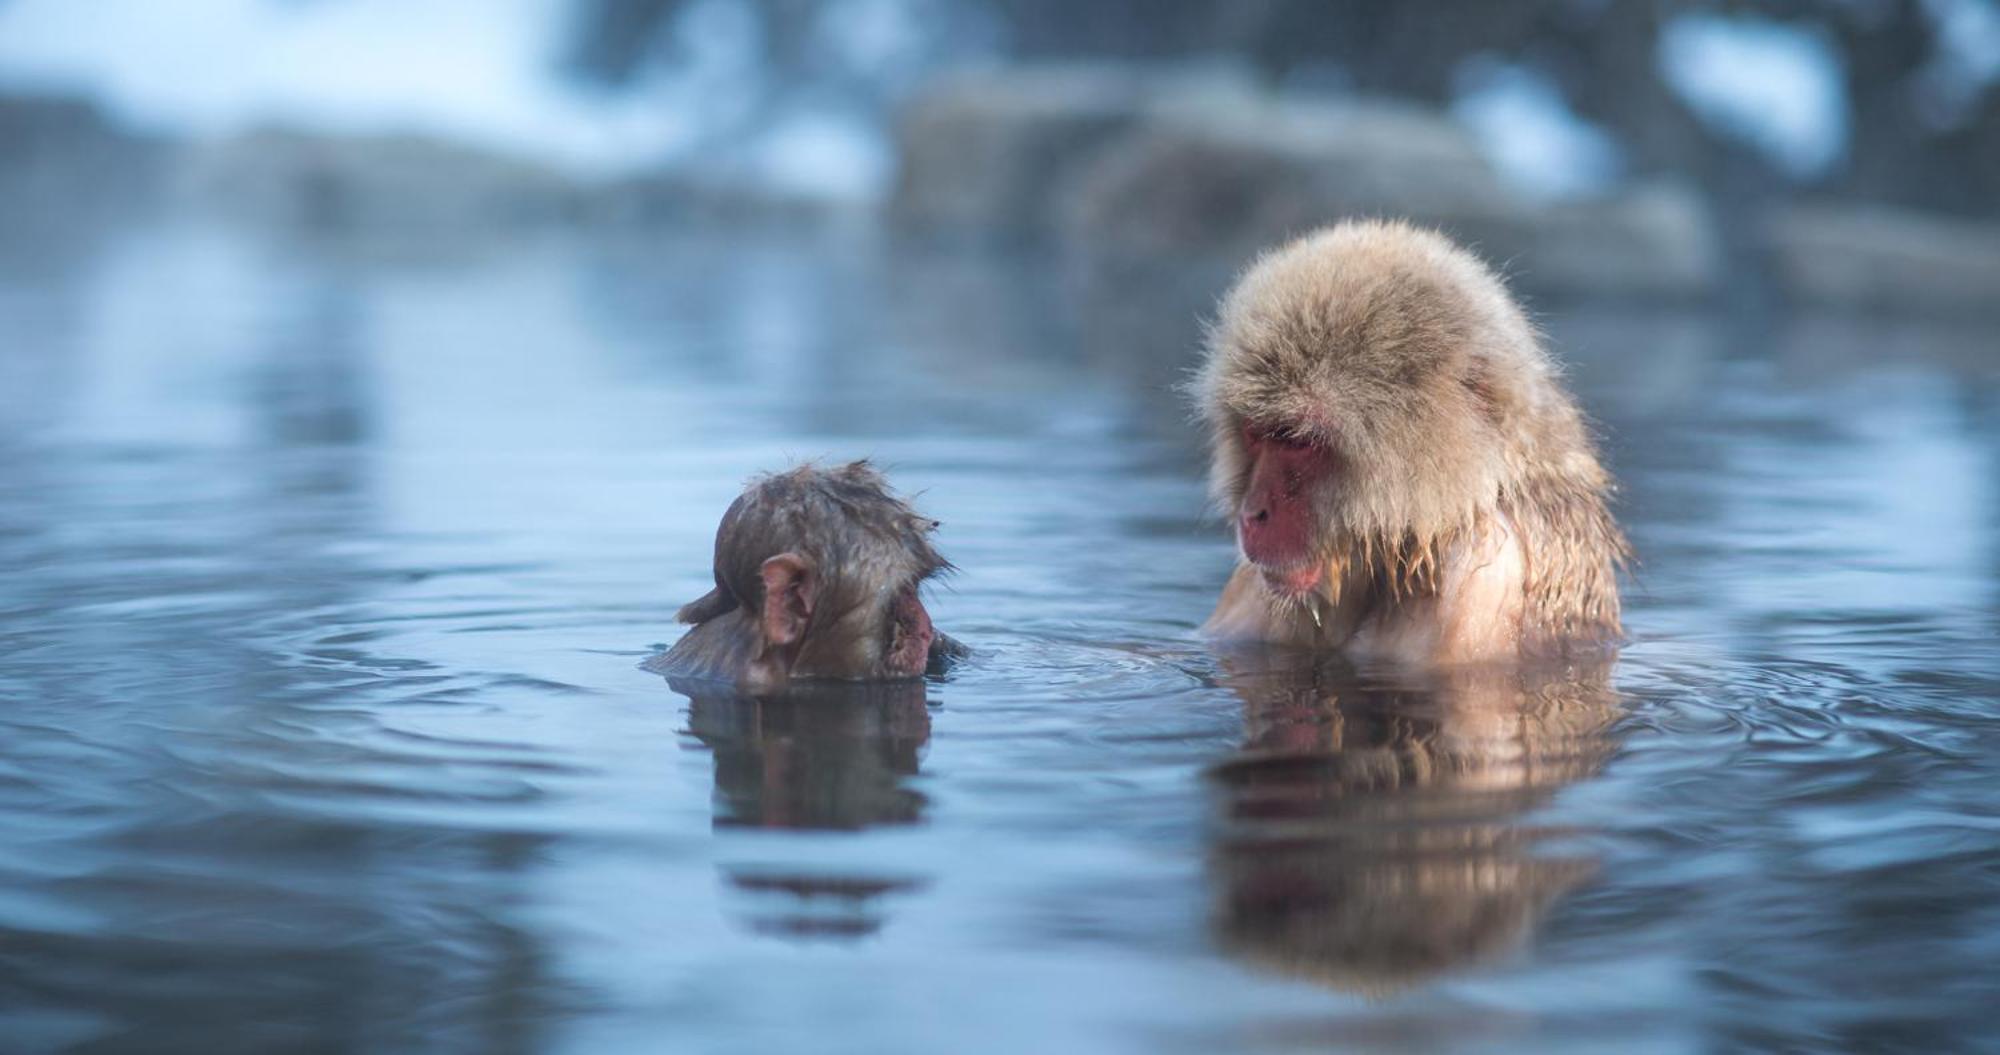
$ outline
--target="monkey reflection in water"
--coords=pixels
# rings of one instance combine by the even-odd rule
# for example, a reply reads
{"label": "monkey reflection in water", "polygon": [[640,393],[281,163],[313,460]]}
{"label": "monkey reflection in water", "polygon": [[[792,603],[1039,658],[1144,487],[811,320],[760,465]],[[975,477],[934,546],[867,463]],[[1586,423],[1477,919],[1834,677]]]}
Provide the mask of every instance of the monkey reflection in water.
{"label": "monkey reflection in water", "polygon": [[1251,963],[1355,991],[1382,995],[1420,984],[1442,972],[1496,957],[1522,943],[1553,901],[1591,874],[1591,861],[1538,845],[1562,832],[1536,829],[1521,819],[1568,784],[1596,773],[1616,748],[1609,731],[1617,712],[1608,658],[1541,670],[1513,665],[1451,669],[1381,681],[1363,676],[1345,662],[1293,650],[1260,649],[1224,653],[1224,680],[1246,703],[1245,748],[1210,771],[1223,811],[1208,870],[1215,890],[1214,924],[1223,948]]}
{"label": "monkey reflection in water", "polygon": [[[845,830],[918,821],[925,800],[905,782],[915,775],[930,730],[924,674],[939,673],[966,650],[933,627],[919,594],[923,582],[951,567],[928,542],[938,523],[917,513],[864,461],[828,470],[806,466],[756,479],[725,513],[714,544],[714,590],[681,610],[679,619],[695,625],[671,650],[645,664],[689,700],[690,731],[713,752],[718,826]],[[870,904],[913,883],[895,878],[734,871],[730,886],[776,908],[753,917],[753,929],[796,936],[849,936],[871,932],[881,924]]]}
{"label": "monkey reflection in water", "polygon": [[913,823],[920,819],[926,800],[906,782],[916,775],[931,727],[923,683],[798,687],[782,695],[748,698],[701,681],[671,678],[668,685],[689,699],[689,731],[713,753],[717,826],[819,830],[856,830],[872,826]]}
{"label": "monkey reflection in water", "polygon": [[[931,730],[925,683],[908,681],[871,684],[799,684],[780,694],[744,696],[725,683],[675,677],[668,686],[689,699],[689,730],[713,755],[716,827],[841,831],[919,822],[927,800],[907,782],[916,775]],[[885,897],[915,889],[917,882],[902,876],[791,868],[773,870],[724,867],[725,881],[743,902],[746,925],[757,932],[795,938],[851,938],[873,933],[882,926]]]}

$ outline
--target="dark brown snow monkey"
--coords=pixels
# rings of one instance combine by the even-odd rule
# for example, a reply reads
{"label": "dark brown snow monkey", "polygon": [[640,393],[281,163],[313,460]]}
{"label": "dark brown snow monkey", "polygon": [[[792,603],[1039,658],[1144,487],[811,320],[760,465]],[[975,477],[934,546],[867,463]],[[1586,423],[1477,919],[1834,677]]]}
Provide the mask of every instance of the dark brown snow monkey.
{"label": "dark brown snow monkey", "polygon": [[1531,325],[1491,269],[1441,235],[1400,223],[1352,221],[1314,233],[1261,257],[1224,297],[1195,389],[1211,437],[1213,494],[1234,521],[1242,558],[1206,628],[1213,636],[1342,649],[1353,655],[1416,663],[1453,662],[1561,652],[1578,643],[1607,643],[1620,633],[1616,575],[1628,548],[1605,503],[1613,482],[1600,464],[1582,416]]}
{"label": "dark brown snow monkey", "polygon": [[928,540],[937,524],[894,495],[881,475],[864,461],[832,469],[805,466],[755,479],[727,510],[716,533],[713,591],[679,610],[678,620],[695,625],[668,653],[646,666],[662,673],[733,681],[747,692],[770,692],[796,680],[862,681],[917,678],[934,663],[964,650],[935,630],[919,595],[922,582],[950,567]]}

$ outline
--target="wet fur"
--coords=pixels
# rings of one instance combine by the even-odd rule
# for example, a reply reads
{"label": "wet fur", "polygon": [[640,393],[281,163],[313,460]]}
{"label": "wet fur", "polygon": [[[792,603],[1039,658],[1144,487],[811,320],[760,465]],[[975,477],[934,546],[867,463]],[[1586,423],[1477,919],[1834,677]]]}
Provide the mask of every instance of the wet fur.
{"label": "wet fur", "polygon": [[[789,668],[789,677],[851,679],[878,666],[889,605],[898,590],[952,569],[928,538],[938,525],[893,494],[882,475],[863,460],[830,470],[808,465],[754,479],[726,512],[717,531],[713,562],[715,587],[701,598],[682,607],[676,618],[695,627],[649,668],[683,676],[734,680],[757,668],[767,659],[757,615],[764,603],[763,562],[789,551],[807,557],[817,578],[817,600],[799,652]],[[939,632],[931,649],[933,664],[964,649]]]}
{"label": "wet fur", "polygon": [[1265,589],[1254,566],[1239,567],[1208,627],[1217,636],[1336,646],[1409,658],[1462,659],[1607,641],[1621,633],[1616,575],[1629,550],[1606,505],[1613,483],[1599,462],[1584,421],[1533,327],[1491,269],[1441,235],[1396,222],[1354,222],[1316,232],[1259,258],[1224,298],[1193,393],[1210,433],[1212,495],[1232,515],[1243,497],[1252,463],[1241,436],[1244,425],[1293,431],[1336,453],[1336,485],[1318,489],[1314,511],[1330,582],[1319,597],[1290,602]]}

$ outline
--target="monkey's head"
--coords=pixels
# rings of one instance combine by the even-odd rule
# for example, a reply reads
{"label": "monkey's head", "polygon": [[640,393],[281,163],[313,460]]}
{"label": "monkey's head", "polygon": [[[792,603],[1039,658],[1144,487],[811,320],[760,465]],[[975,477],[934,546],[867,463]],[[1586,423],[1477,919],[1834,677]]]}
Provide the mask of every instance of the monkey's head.
{"label": "monkey's head", "polygon": [[925,580],[951,567],[932,546],[928,535],[939,525],[893,494],[882,476],[864,461],[832,469],[805,466],[756,479],[728,508],[717,532],[714,556],[715,589],[679,611],[680,621],[699,625],[684,641],[689,650],[727,656],[725,661],[702,663],[703,655],[692,656],[690,665],[764,686],[795,679],[866,680],[912,678],[924,675],[935,647],[949,642],[936,633],[918,591]]}
{"label": "monkey's head", "polygon": [[1211,433],[1211,493],[1235,523],[1241,550],[1279,595],[1303,595],[1316,587],[1329,562],[1354,551],[1393,555],[1431,546],[1478,521],[1530,468],[1585,452],[1575,471],[1601,474],[1584,438],[1581,422],[1527,320],[1492,271],[1441,235],[1393,222],[1350,222],[1316,232],[1260,257],[1225,296],[1210,332],[1205,364],[1193,388]]}

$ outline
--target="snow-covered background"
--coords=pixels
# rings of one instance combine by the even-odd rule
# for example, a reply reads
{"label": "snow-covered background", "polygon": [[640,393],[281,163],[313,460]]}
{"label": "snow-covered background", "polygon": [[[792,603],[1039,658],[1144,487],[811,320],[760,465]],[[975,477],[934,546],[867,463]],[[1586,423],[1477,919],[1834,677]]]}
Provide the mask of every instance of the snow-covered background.
{"label": "snow-covered background", "polygon": [[[940,29],[936,4],[913,0],[837,0],[817,7],[812,39],[827,83],[866,90],[775,92],[763,37],[770,32],[751,0],[702,0],[677,6],[644,46],[648,60],[636,75],[610,87],[576,75],[565,55],[586,5],[571,0],[318,0],[303,3],[262,0],[15,0],[0,3],[0,90],[73,91],[98,98],[132,124],[175,133],[222,135],[266,123],[338,131],[415,131],[525,154],[584,172],[624,172],[700,156],[726,159],[732,170],[778,185],[845,195],[879,192],[889,170],[882,111],[901,89],[937,66],[1005,47],[1002,35]],[[1656,72],[1710,127],[1748,143],[1790,176],[1812,178],[1839,162],[1848,140],[1841,56],[1813,26],[1756,17],[1689,14],[1670,19],[1660,34]],[[1550,197],[1592,192],[1618,179],[1628,167],[1615,132],[1581,119],[1553,80],[1530,65],[1484,55],[1465,64],[1451,108],[1521,188]],[[1952,49],[1937,62],[1938,108],[1976,92],[2000,70],[2000,19],[1984,0],[1938,0],[1930,5]]]}

